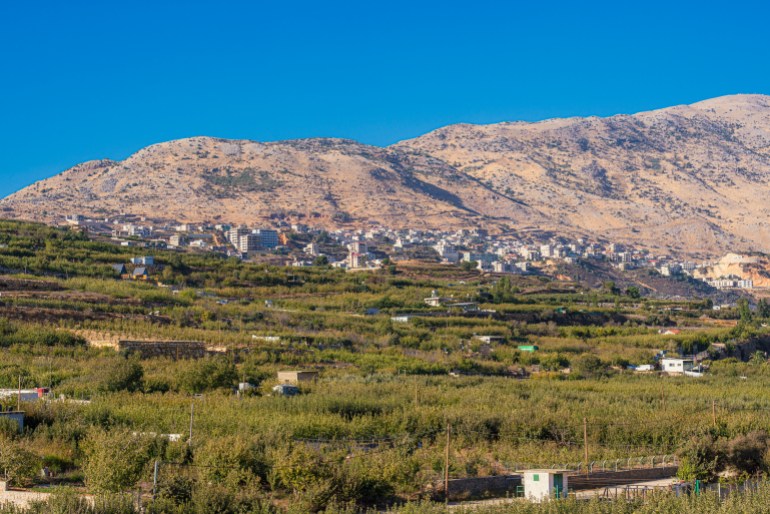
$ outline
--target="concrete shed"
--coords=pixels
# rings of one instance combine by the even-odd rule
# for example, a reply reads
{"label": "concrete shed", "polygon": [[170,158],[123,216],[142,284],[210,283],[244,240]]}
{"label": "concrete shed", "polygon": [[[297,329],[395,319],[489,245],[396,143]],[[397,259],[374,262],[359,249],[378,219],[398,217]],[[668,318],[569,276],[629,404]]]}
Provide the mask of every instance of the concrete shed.
{"label": "concrete shed", "polygon": [[277,374],[278,381],[283,384],[298,384],[304,382],[308,382],[316,380],[318,377],[318,372],[314,371],[309,371],[297,370],[295,371],[279,371]]}
{"label": "concrete shed", "polygon": [[566,498],[568,487],[568,478],[567,474],[568,470],[550,469],[531,469],[521,471],[524,496],[529,500],[535,502],[540,502],[547,501],[551,499]]}

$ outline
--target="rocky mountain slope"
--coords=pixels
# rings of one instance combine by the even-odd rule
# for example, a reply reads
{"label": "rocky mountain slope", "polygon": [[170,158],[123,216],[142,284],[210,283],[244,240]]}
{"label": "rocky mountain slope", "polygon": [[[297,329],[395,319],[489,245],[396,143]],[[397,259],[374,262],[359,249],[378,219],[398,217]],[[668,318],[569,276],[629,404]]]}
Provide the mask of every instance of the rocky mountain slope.
{"label": "rocky mountain slope", "polygon": [[264,143],[198,137],[150,146],[119,162],[105,160],[84,163],[0,201],[0,216],[51,221],[67,213],[104,214],[130,213],[183,221],[217,220],[253,224],[276,216],[330,228],[378,223],[389,227],[448,228],[484,226],[493,230],[546,231],[568,235],[581,234],[643,245],[654,249],[695,254],[717,254],[729,250],[770,250],[770,228],[766,198],[770,198],[770,97],[759,95],[735,95],[640,114],[481,125],[457,124],[383,149],[340,139],[317,139]]}

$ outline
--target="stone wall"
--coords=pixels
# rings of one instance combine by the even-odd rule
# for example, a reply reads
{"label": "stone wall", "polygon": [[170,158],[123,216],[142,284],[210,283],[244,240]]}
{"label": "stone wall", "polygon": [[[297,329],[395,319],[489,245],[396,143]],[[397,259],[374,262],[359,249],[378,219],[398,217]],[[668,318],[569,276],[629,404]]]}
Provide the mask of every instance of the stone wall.
{"label": "stone wall", "polygon": [[[496,498],[508,496],[514,496],[517,487],[522,483],[520,475],[500,475],[496,476],[456,479],[449,480],[449,497],[450,501],[462,501],[489,498]],[[443,499],[444,493],[444,484],[442,481],[438,486],[433,495],[434,497]]]}
{"label": "stone wall", "polygon": [[145,359],[159,357],[165,357],[175,359],[197,359],[205,357],[209,355],[226,353],[226,350],[222,348],[213,348],[202,342],[184,341],[140,341],[120,340],[118,344],[118,350],[133,353],[138,353],[141,359]]}

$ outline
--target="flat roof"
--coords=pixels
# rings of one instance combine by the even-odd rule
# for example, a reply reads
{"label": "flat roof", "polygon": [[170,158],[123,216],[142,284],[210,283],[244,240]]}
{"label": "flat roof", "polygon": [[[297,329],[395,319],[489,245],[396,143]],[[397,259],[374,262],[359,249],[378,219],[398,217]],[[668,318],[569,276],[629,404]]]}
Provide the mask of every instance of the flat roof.
{"label": "flat roof", "polygon": [[573,471],[568,469],[526,469],[524,470],[517,470],[517,473],[552,473],[550,474],[559,473],[565,473]]}

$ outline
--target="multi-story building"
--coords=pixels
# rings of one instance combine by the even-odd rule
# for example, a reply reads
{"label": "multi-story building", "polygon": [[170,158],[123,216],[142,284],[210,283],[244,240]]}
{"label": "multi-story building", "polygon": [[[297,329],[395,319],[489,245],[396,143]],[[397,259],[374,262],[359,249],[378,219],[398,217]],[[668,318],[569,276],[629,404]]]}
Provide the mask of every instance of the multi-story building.
{"label": "multi-story building", "polygon": [[239,248],[241,244],[240,241],[241,237],[250,234],[250,230],[243,226],[238,227],[232,227],[228,234],[228,239],[233,246]]}
{"label": "multi-story building", "polygon": [[238,244],[236,245],[240,252],[247,253],[257,251],[261,248],[260,241],[260,237],[256,234],[250,233],[239,236]]}
{"label": "multi-story building", "polygon": [[258,237],[260,247],[266,249],[271,249],[276,248],[279,244],[279,236],[277,230],[267,229],[257,229],[252,232]]}
{"label": "multi-story building", "polygon": [[451,245],[441,240],[434,248],[442,260],[444,260],[453,263],[459,261],[459,255],[455,248]]}

